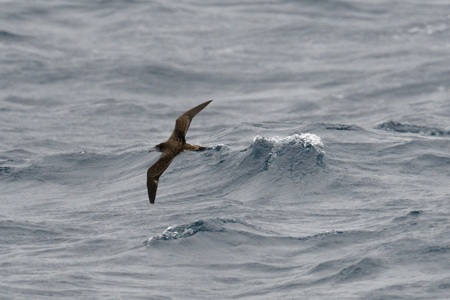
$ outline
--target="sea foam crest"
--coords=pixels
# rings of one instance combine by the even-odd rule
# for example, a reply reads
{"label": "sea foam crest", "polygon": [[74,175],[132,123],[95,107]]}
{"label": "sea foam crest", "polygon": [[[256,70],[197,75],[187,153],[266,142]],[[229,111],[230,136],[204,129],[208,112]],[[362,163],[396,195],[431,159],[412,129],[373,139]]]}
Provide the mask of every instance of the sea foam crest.
{"label": "sea foam crest", "polygon": [[185,238],[189,238],[201,232],[216,233],[221,233],[228,232],[231,237],[236,235],[243,236],[253,235],[258,238],[264,235],[265,236],[273,234],[266,230],[260,228],[243,220],[234,218],[215,217],[213,218],[202,219],[180,225],[170,226],[163,232],[148,239],[145,243],[145,245],[155,244],[159,241],[165,241],[176,240]]}
{"label": "sea foam crest", "polygon": [[320,137],[314,134],[308,133],[303,133],[301,134],[294,134],[290,136],[284,137],[277,136],[275,137],[265,137],[257,135],[254,139],[253,144],[255,145],[259,143],[266,143],[268,142],[273,144],[275,149],[285,147],[286,145],[290,145],[301,144],[305,148],[313,146],[315,148],[323,152],[323,144]]}
{"label": "sea foam crest", "polygon": [[285,137],[265,137],[257,135],[254,139],[252,146],[254,148],[270,148],[269,154],[268,154],[266,162],[266,166],[270,165],[270,163],[274,160],[282,153],[284,149],[289,148],[295,148],[300,147],[304,149],[308,150],[312,148],[316,151],[318,158],[322,158],[325,153],[323,149],[324,147],[320,137],[314,134],[308,133],[303,133],[301,134],[295,134]]}
{"label": "sea foam crest", "polygon": [[210,232],[221,232],[225,231],[224,224],[229,223],[236,223],[245,224],[245,222],[241,221],[231,218],[212,218],[214,219],[201,220],[197,220],[193,222],[185,224],[170,226],[163,232],[152,237],[146,242],[147,244],[153,241],[164,240],[174,240],[189,237],[194,235],[199,232],[205,231]]}
{"label": "sea foam crest", "polygon": [[207,149],[210,150],[221,151],[222,149],[229,150],[229,147],[227,145],[223,144],[213,144],[215,145],[208,146]]}
{"label": "sea foam crest", "polygon": [[149,241],[154,240],[171,240],[188,237],[193,235],[200,231],[206,230],[205,226],[205,222],[202,220],[198,220],[194,222],[187,224],[173,226],[169,226],[164,232],[153,237],[149,239]]}

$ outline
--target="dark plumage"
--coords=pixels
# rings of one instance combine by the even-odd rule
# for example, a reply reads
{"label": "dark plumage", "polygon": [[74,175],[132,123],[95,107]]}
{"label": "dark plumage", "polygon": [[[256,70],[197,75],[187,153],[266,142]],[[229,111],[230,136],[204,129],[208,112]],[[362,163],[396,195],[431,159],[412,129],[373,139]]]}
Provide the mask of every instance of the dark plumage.
{"label": "dark plumage", "polygon": [[147,189],[150,203],[154,205],[156,194],[160,175],[165,171],[172,161],[180,152],[189,150],[192,151],[200,151],[205,149],[205,147],[195,145],[187,144],[185,137],[193,118],[213,100],[210,100],[195,107],[187,111],[176,120],[175,129],[167,141],[155,146],[155,150],[163,152],[162,154],[156,163],[155,163],[147,170]]}

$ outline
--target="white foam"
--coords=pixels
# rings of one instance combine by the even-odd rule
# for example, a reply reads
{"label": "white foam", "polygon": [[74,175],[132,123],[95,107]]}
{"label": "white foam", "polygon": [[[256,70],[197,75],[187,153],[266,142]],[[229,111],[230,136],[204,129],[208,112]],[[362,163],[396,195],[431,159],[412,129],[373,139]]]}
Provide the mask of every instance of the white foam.
{"label": "white foam", "polygon": [[[276,150],[287,145],[294,144],[300,144],[304,147],[308,147],[312,146],[319,151],[323,152],[323,148],[324,146],[322,142],[320,137],[314,134],[308,133],[304,133],[300,134],[295,134],[285,137],[275,136],[277,137],[265,137],[257,135],[254,139],[253,143],[264,142],[268,142],[273,144],[274,150]],[[277,151],[272,151],[275,152]]]}
{"label": "white foam", "polygon": [[289,136],[283,137],[278,136],[274,137],[265,137],[257,135],[254,139],[252,147],[259,148],[270,148],[269,152],[266,158],[266,168],[271,165],[278,156],[281,155],[286,148],[295,148],[300,147],[306,149],[314,149],[316,153],[321,158],[325,153],[323,149],[324,146],[322,142],[320,137],[314,134],[308,133],[303,133],[301,134],[294,134]]}

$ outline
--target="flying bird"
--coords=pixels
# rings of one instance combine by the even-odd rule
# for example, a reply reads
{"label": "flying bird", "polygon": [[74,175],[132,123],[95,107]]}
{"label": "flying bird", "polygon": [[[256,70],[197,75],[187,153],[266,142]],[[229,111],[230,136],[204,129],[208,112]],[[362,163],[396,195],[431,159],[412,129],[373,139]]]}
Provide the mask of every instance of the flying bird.
{"label": "flying bird", "polygon": [[147,170],[147,189],[150,203],[154,205],[159,179],[162,174],[167,168],[175,157],[176,156],[183,151],[201,151],[207,149],[201,146],[188,144],[185,137],[193,118],[213,100],[210,100],[199,105],[187,111],[177,118],[174,130],[168,140],[155,146],[150,152],[155,151],[162,152],[162,154],[158,160]]}

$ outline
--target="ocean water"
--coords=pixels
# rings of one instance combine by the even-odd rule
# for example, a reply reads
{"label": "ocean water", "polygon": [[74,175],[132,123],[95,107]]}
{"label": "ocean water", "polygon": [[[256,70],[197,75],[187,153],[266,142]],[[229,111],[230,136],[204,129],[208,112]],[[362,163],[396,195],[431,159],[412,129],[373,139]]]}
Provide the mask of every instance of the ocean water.
{"label": "ocean water", "polygon": [[[145,1],[141,0],[49,1],[1,0],[0,13],[0,299],[449,299],[450,287],[450,2],[442,0],[417,1],[355,0],[242,1]],[[207,151],[180,153],[160,179],[155,206],[149,204],[146,188],[146,171],[160,155],[147,151],[170,136],[176,118],[183,112],[209,99],[215,100],[194,118],[187,136],[188,142],[208,147]]]}

